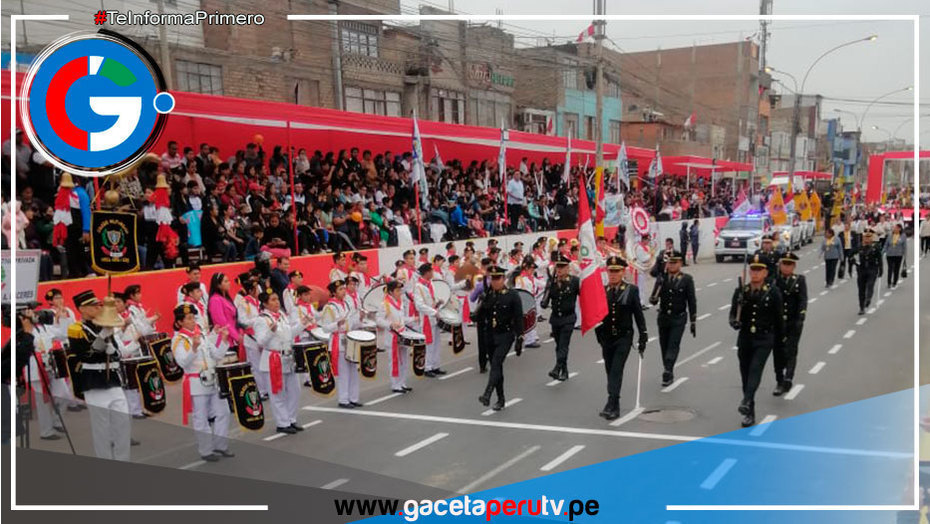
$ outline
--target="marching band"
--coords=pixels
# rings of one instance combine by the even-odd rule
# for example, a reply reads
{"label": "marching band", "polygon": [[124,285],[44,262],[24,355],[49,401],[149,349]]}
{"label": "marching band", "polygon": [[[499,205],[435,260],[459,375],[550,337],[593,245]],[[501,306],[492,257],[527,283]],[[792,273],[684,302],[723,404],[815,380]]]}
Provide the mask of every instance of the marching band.
{"label": "marching band", "polygon": [[[279,258],[275,271],[257,266],[235,277],[240,291],[230,299],[228,278],[222,273],[212,276],[209,300],[197,266],[187,268],[188,281],[179,287],[173,335],[158,332],[159,313],[144,308],[140,285],[132,285],[101,300],[88,290],[72,297],[80,317],[64,305],[61,290],[53,289],[45,296],[49,307],[20,315],[22,330],[33,338],[36,349],[28,379],[36,392],[41,439],[55,440],[62,420],[53,411],[53,396],[74,412],[82,399],[89,408],[95,453],[100,457],[129,460],[131,417],[144,418],[163,409],[165,390],[161,381],[181,381],[183,423],[192,425],[200,458],[212,462],[232,455],[227,443],[230,418],[249,430],[263,427],[262,402],[268,401],[277,433],[294,434],[303,430],[296,420],[302,384],[320,395],[337,394],[339,408],[360,409],[360,380],[376,377],[378,352],[386,353],[392,393],[411,393],[410,378],[445,376],[441,363],[443,333],[450,333],[454,355],[466,346],[462,326],[475,324],[479,373],[490,372],[479,402],[498,411],[505,407],[503,362],[512,349],[518,357],[525,349],[541,347],[540,322],[548,319],[550,342],[554,342],[555,363],[548,375],[557,382],[569,379],[568,360],[572,336],[579,323],[580,265],[577,242],[540,237],[526,254],[516,243],[506,260],[499,260],[501,250],[493,240],[482,253],[469,241],[460,256],[450,242],[444,255],[408,249],[389,275],[373,276],[363,253],[335,253],[326,289],[308,284],[302,271],[291,270],[287,257]],[[599,237],[597,249],[604,275],[606,314],[594,329],[606,372],[607,401],[598,416],[610,421],[620,417],[620,394],[625,365],[634,346],[642,359],[649,339],[644,313],[648,303],[656,307],[663,387],[671,386],[686,325],[696,338],[697,304],[694,278],[681,271],[684,257],[670,242],[665,250],[648,255],[656,281],[647,299],[642,296],[642,276],[651,269]],[[806,276],[795,273],[798,255],[776,249],[777,235],[764,235],[761,248],[749,257],[747,281],[740,278],[729,308],[729,324],[736,330],[742,397],[738,407],[743,427],[755,425],[755,397],[770,353],[773,357],[777,397],[792,390],[800,341],[807,315],[808,293]],[[876,281],[883,275],[883,253],[896,273],[905,240],[899,228],[888,227],[884,246],[870,227],[855,237],[847,226],[838,236],[830,234],[821,251],[857,269],[860,315],[870,306]],[[215,293],[225,297],[229,311],[213,301]],[[288,283],[277,292],[270,286],[286,277]],[[856,260],[847,263],[848,251],[852,249]]]}

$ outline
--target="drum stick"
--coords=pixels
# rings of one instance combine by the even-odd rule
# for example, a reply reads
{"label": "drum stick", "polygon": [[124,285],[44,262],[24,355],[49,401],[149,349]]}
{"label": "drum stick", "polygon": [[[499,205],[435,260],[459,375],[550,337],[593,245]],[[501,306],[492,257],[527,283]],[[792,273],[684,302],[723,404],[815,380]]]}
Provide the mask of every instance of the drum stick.
{"label": "drum stick", "polygon": [[641,397],[641,383],[642,369],[644,357],[640,354],[640,359],[638,365],[637,389],[636,396],[636,404],[635,409],[639,410],[641,407],[640,399]]}

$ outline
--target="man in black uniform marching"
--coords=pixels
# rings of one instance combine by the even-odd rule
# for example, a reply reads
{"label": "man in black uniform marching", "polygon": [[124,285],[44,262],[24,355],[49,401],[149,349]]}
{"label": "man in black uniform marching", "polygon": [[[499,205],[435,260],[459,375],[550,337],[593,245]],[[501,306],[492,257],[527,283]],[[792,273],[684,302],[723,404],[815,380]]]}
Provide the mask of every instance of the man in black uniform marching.
{"label": "man in black uniform marching", "polygon": [[750,272],[750,281],[747,285],[741,281],[732,298],[729,318],[730,326],[739,331],[737,342],[740,371],[742,383],[743,398],[738,408],[739,413],[743,415],[742,426],[747,427],[755,424],[754,395],[760,384],[766,362],[776,343],[783,337],[784,327],[782,299],[778,288],[767,283],[768,271],[767,266],[763,258],[757,254],[753,256],[749,264]]}
{"label": "man in black uniform marching", "polygon": [[666,258],[666,272],[658,278],[649,301],[652,305],[659,304],[657,323],[664,370],[662,378],[662,387],[669,386],[674,380],[674,367],[677,360],[686,323],[690,320],[690,329],[692,336],[696,337],[696,299],[694,282],[691,276],[681,272],[683,257],[681,253],[675,252]]}
{"label": "man in black uniform marching", "polygon": [[131,425],[128,404],[119,374],[119,352],[113,337],[113,328],[100,326],[96,321],[102,312],[101,303],[91,290],[74,295],[74,303],[81,315],[82,320],[69,326],[67,332],[70,349],[79,360],[80,370],[78,377],[74,377],[89,408],[93,444],[97,457],[124,461],[130,461]]}
{"label": "man in black uniform marching", "polygon": [[864,233],[858,255],[858,265],[857,280],[859,304],[859,315],[864,315],[871,302],[874,291],[876,279],[881,277],[883,273],[882,253],[880,244],[875,242],[875,233],[870,227]]}
{"label": "man in black uniform marching", "polygon": [[774,246],[778,233],[773,233],[762,237],[762,247],[753,254],[753,257],[758,256],[760,261],[766,265],[768,274],[767,281],[770,282],[774,280],[778,272],[778,267],[780,255]]}
{"label": "man in black uniform marching", "polygon": [[568,379],[567,361],[570,341],[576,321],[575,306],[580,290],[580,282],[578,278],[569,274],[569,268],[570,260],[560,253],[556,261],[556,276],[551,279],[541,305],[545,309],[551,305],[552,311],[549,321],[555,343],[556,363],[554,368],[549,372],[549,376],[560,381],[564,381]]}
{"label": "man in black uniform marching", "polygon": [[608,312],[600,324],[595,330],[598,342],[601,346],[607,375],[608,399],[604,409],[598,414],[609,421],[619,418],[619,397],[625,364],[633,342],[634,321],[639,334],[638,349],[641,359],[648,340],[645,320],[642,309],[637,286],[623,281],[624,271],[628,264],[622,257],[614,256],[607,259],[608,283],[606,287],[606,296]]}
{"label": "man in black uniform marching", "polygon": [[485,406],[489,406],[491,394],[496,390],[497,400],[492,409],[496,411],[503,409],[505,402],[503,386],[504,381],[503,370],[503,363],[512,345],[516,342],[516,355],[520,355],[522,351],[523,327],[523,315],[521,302],[515,291],[505,288],[505,269],[494,265],[489,271],[490,285],[485,291],[480,305],[473,314],[473,318],[477,318],[480,328],[479,337],[484,337],[490,353],[490,371],[485,391],[479,398],[479,402]]}
{"label": "man in black uniform marching", "polygon": [[798,258],[796,254],[788,252],[781,258],[779,266],[779,273],[775,281],[775,285],[781,293],[783,302],[782,317],[784,324],[784,335],[781,340],[776,340],[773,356],[777,386],[772,395],[779,396],[788,392],[792,387],[797,358],[799,342],[806,317],[806,310],[808,299],[806,281],[805,277],[794,273]]}

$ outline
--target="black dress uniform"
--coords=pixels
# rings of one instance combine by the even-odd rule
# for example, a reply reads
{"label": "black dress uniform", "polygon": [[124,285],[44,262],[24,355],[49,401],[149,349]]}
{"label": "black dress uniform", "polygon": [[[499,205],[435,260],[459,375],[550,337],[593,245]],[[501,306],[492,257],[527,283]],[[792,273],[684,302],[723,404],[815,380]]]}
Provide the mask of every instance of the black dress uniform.
{"label": "black dress uniform", "polygon": [[[521,300],[512,289],[503,288],[498,291],[487,289],[478,310],[472,315],[477,318],[480,326],[484,326],[484,332],[478,335],[485,337],[485,343],[489,346],[490,368],[487,387],[478,400],[485,406],[489,405],[491,393],[496,390],[498,399],[492,409],[497,410],[503,409],[505,403],[503,387],[504,382],[503,363],[514,342],[523,335],[523,313]],[[503,277],[506,273],[504,269],[496,266],[488,270],[491,277]],[[517,354],[520,354],[522,344],[517,343]]]}
{"label": "black dress uniform", "polygon": [[[601,345],[607,379],[608,400],[600,415],[608,420],[613,420],[619,417],[619,399],[624,367],[632,346],[634,329],[634,323],[639,334],[638,349],[642,353],[645,349],[648,337],[637,286],[624,282],[614,286],[609,285],[605,287],[608,312],[601,323],[595,330],[597,341]],[[627,262],[619,256],[609,257],[606,263],[608,269],[616,268],[621,269],[627,267]]]}
{"label": "black dress uniform", "polygon": [[[541,305],[544,309],[551,305],[552,311],[549,321],[555,343],[556,361],[555,367],[548,373],[554,379],[563,381],[568,379],[567,362],[570,341],[576,321],[575,306],[580,290],[580,282],[577,276],[551,277],[548,289]],[[555,265],[560,266],[568,265],[570,261],[563,255],[559,255]]]}
{"label": "black dress uniform", "polygon": [[[859,304],[859,314],[862,315],[869,306],[874,292],[875,282],[877,278],[881,277],[883,269],[881,245],[875,241],[868,244],[863,243],[859,250],[858,257],[858,265],[857,280]],[[874,232],[869,228],[863,235],[868,238],[874,238]]]}
{"label": "black dress uniform", "polygon": [[[696,299],[694,282],[691,276],[680,271],[674,275],[666,273],[657,280],[650,302],[659,304],[657,323],[664,369],[662,384],[666,387],[674,381],[674,366],[677,360],[680,349],[680,345],[686,324],[690,318],[692,326],[692,333],[695,333],[696,314]],[[679,261],[683,259],[680,253],[676,252],[668,260],[673,261]]]}
{"label": "black dress uniform", "polygon": [[[775,284],[782,296],[782,317],[784,324],[784,333],[781,340],[776,340],[773,356],[777,386],[773,394],[778,396],[791,390],[797,360],[798,347],[806,316],[806,311],[808,299],[806,280],[804,276],[793,274],[786,277],[779,272]],[[782,257],[781,262],[797,263],[798,257],[793,253],[788,253]]]}
{"label": "black dress uniform", "polygon": [[[745,416],[741,424],[745,427],[755,424],[754,395],[760,384],[766,362],[777,341],[782,339],[784,330],[783,309],[781,294],[776,286],[765,283],[759,288],[754,290],[749,283],[735,290],[732,298],[729,319],[732,328],[739,330],[737,342],[740,371],[742,383],[743,398],[738,411]],[[750,265],[753,269],[767,267],[761,257],[754,256]]]}
{"label": "black dress uniform", "polygon": [[[780,257],[780,253],[773,248],[772,250],[759,249],[754,253],[752,258],[753,260],[757,259],[766,266],[768,273],[766,280],[770,282],[774,281],[778,270],[778,264]],[[774,241],[774,237],[778,234],[776,233],[769,237],[764,237],[763,242]]]}

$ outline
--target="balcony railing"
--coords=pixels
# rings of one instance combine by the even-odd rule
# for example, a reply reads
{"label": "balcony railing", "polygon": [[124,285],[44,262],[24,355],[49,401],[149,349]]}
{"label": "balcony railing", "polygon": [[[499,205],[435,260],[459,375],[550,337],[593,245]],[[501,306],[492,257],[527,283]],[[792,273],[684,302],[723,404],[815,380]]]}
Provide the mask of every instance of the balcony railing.
{"label": "balcony railing", "polygon": [[353,53],[344,53],[342,56],[342,63],[345,68],[353,68],[364,71],[397,75],[404,75],[403,66],[395,62],[376,57]]}

